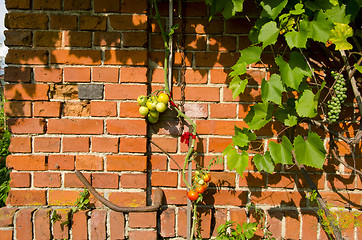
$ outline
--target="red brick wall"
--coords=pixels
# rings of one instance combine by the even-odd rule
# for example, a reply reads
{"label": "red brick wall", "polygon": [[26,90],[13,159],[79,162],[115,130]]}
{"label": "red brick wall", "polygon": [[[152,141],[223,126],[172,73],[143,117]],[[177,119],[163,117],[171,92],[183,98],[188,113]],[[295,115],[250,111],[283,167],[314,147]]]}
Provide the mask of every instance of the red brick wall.
{"label": "red brick wall", "polygon": [[[187,149],[179,140],[183,130],[188,128],[179,123],[174,113],[166,112],[157,124],[150,126],[139,116],[136,101],[137,96],[163,87],[163,42],[157,25],[147,0],[5,0],[9,12],[6,17],[6,44],[9,48],[5,78],[8,83],[5,88],[6,106],[10,129],[13,134],[10,148],[12,153],[7,159],[7,166],[13,169],[8,207],[0,210],[0,235],[5,239],[57,238],[90,239],[149,239],[186,237],[186,190],[175,163],[148,142],[147,137],[168,151],[181,165]],[[185,69],[180,51],[175,53],[173,94],[176,100],[181,100],[184,94],[186,114],[196,120],[199,135],[197,149],[200,154],[198,159],[206,165],[214,156],[218,156],[231,141],[234,126],[246,126],[242,120],[253,102],[260,100],[260,89],[256,86],[268,73],[260,66],[252,66],[248,73],[252,78],[245,94],[234,100],[227,86],[227,74],[239,55],[238,51],[249,45],[247,34],[251,25],[245,17],[241,16],[226,22],[219,16],[208,22],[208,10],[203,1],[191,1],[180,4],[175,0],[175,22],[181,24],[175,35],[176,45],[185,47]],[[275,175],[260,173],[251,165],[242,177],[227,169],[226,165],[212,166],[212,183],[204,198],[205,205],[201,206],[203,237],[215,236],[217,226],[230,219],[241,223],[254,218],[247,213],[246,204],[253,203],[264,210],[270,225],[270,229],[277,238],[300,239],[326,239],[305,195],[306,183],[297,170],[280,167]],[[71,227],[61,229],[59,223],[50,222],[50,208],[57,210],[65,216],[84,187],[73,173],[75,169],[81,170],[98,191],[113,202],[121,206],[144,206],[149,203],[152,187],[162,187],[166,197],[161,211],[157,213],[132,213],[123,215],[106,209],[92,197],[97,210],[75,213]],[[362,181],[346,169],[333,163],[325,167],[326,172],[316,172],[312,175],[323,197],[338,206],[361,206]],[[283,127],[277,124],[270,124],[257,132],[261,137],[251,152],[262,152],[267,142]],[[103,92],[90,99],[79,97],[90,93],[81,87],[95,86]],[[362,239],[361,227],[344,232],[349,239]],[[256,7],[250,1],[244,6],[252,22],[257,15]],[[186,83],[184,93],[176,83],[180,81],[184,72]],[[168,10],[167,4],[159,3],[161,14],[166,18]],[[337,169],[342,176],[335,175]]]}

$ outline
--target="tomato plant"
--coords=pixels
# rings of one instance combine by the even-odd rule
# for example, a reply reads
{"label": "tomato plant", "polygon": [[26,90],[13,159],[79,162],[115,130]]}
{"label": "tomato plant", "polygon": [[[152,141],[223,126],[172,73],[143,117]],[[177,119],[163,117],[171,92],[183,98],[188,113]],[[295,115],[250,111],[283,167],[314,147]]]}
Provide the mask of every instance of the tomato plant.
{"label": "tomato plant", "polygon": [[199,197],[199,193],[193,190],[189,190],[187,193],[187,197],[188,197],[190,201],[196,201]]}

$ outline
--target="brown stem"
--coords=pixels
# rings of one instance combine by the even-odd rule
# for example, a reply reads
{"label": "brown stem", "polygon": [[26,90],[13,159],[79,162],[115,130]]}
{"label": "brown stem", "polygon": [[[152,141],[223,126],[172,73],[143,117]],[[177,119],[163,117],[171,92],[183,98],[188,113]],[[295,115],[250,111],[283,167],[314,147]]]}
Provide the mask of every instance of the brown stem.
{"label": "brown stem", "polygon": [[335,149],[333,148],[332,147],[331,152],[332,154],[335,159],[346,167],[352,170],[361,176],[362,176],[362,171],[359,170],[351,166],[345,162],[341,160],[337,153]]}

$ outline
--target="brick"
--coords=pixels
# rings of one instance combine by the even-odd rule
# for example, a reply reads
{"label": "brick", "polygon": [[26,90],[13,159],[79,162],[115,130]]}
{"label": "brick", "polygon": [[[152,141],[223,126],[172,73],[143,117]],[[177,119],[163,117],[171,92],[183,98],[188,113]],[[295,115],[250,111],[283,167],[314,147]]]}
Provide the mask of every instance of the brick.
{"label": "brick", "polygon": [[209,152],[217,152],[219,153],[223,151],[228,145],[232,143],[232,139],[228,138],[218,138],[212,137],[214,138],[209,138]]}
{"label": "brick", "polygon": [[74,164],[75,162],[75,157],[70,155],[50,155],[48,158],[48,169],[51,170],[74,170],[75,166]]}
{"label": "brick", "polygon": [[131,118],[138,118],[140,117],[139,110],[138,106],[136,102],[120,102],[120,111],[119,115],[120,117]]}
{"label": "brick", "polygon": [[123,47],[147,47],[148,40],[147,33],[148,32],[143,31],[141,32],[126,32],[122,33],[123,37]]}
{"label": "brick", "polygon": [[212,172],[211,175],[211,180],[209,184],[214,185],[217,187],[235,187],[235,181],[236,175],[235,173],[221,172]]}
{"label": "brick", "polygon": [[5,67],[4,79],[8,82],[30,82],[31,80],[31,68],[25,67]]}
{"label": "brick", "polygon": [[129,231],[129,239],[135,239],[133,240],[142,239],[157,240],[157,231],[155,230],[151,230],[153,231]]}
{"label": "brick", "polygon": [[98,30],[102,31],[106,30],[106,17],[104,16],[91,16],[81,15],[79,19],[79,26],[80,30],[93,30],[97,31]]}
{"label": "brick", "polygon": [[79,191],[59,190],[49,190],[48,203],[48,205],[55,206],[73,206],[76,201],[76,200],[79,196]]}
{"label": "brick", "polygon": [[108,100],[117,100],[136,99],[140,95],[146,95],[147,91],[146,85],[121,85],[105,84],[105,99]]}
{"label": "brick", "polygon": [[101,0],[95,0],[94,3],[94,11],[97,12],[119,12],[120,8],[120,1],[116,0],[103,1]]}
{"label": "brick", "polygon": [[267,204],[271,206],[281,205],[284,206],[305,206],[306,204],[306,200],[304,196],[301,196],[302,194],[305,195],[304,193],[291,191],[281,190],[283,191],[261,191],[263,192],[253,191],[251,193],[251,201],[258,204]]}
{"label": "brick", "polygon": [[311,240],[315,240],[317,239],[318,223],[318,218],[317,214],[313,211],[301,211],[303,224],[302,229],[302,236],[304,240],[306,237]]}
{"label": "brick", "polygon": [[76,1],[70,0],[64,0],[64,10],[90,10],[91,6],[91,4],[89,0],[80,0]]}
{"label": "brick", "polygon": [[146,194],[143,190],[142,192],[111,192],[109,195],[109,201],[110,201],[121,207],[142,207],[146,206]]}
{"label": "brick", "polygon": [[110,229],[110,234],[111,240],[123,239],[124,237],[124,230],[125,221],[124,214],[120,212],[111,211],[109,215]]}
{"label": "brick", "polygon": [[83,101],[79,102],[66,102],[64,103],[63,112],[63,116],[83,117],[86,117],[90,116],[90,104],[86,101]]}
{"label": "brick", "polygon": [[4,102],[4,111],[7,117],[31,117],[31,103],[29,102],[23,101],[15,102],[9,101],[11,102],[6,101],[8,102]]}
{"label": "brick", "polygon": [[158,186],[173,187],[177,187],[178,181],[178,173],[176,172],[154,172],[156,171],[152,172],[151,179],[152,186]]}
{"label": "brick", "polygon": [[73,68],[69,67],[65,67],[64,70],[64,81],[67,82],[90,82],[91,74],[91,70],[90,68],[82,67]]}
{"label": "brick", "polygon": [[13,230],[0,230],[0,235],[1,235],[3,240],[12,240],[13,238]]}
{"label": "brick", "polygon": [[147,11],[147,1],[144,0],[135,2],[136,1],[128,0],[123,0],[125,1],[121,1],[121,12],[124,13],[146,13]]}
{"label": "brick", "polygon": [[[152,141],[162,148],[165,151],[171,153],[175,153],[177,150],[177,139],[175,138],[153,138]],[[160,149],[155,146],[156,145],[151,144],[152,153],[153,152],[162,152]]]}
{"label": "brick", "polygon": [[147,15],[143,14],[139,15],[111,15],[109,16],[110,22],[111,25],[114,30],[146,30],[147,26],[147,19],[148,21]]}
{"label": "brick", "polygon": [[9,9],[30,9],[30,0],[5,0],[6,8]]}
{"label": "brick", "polygon": [[101,54],[100,50],[53,50],[50,52],[51,56],[50,60],[52,64],[56,64],[56,63],[60,64],[77,65],[96,65],[101,64]]}
{"label": "brick", "polygon": [[103,84],[82,84],[78,86],[78,98],[82,100],[102,100],[103,98],[104,87]]}
{"label": "brick", "polygon": [[130,82],[147,83],[147,68],[142,67],[134,68],[124,67],[120,69],[120,77],[121,75],[120,81],[123,82]]}
{"label": "brick", "polygon": [[71,134],[99,134],[103,133],[103,122],[102,120],[94,119],[49,119],[48,121],[48,125],[47,132],[50,133]]}
{"label": "brick", "polygon": [[197,103],[185,103],[184,106],[186,116],[193,118],[207,118],[208,114],[208,108],[207,104]]}
{"label": "brick", "polygon": [[175,219],[175,210],[173,209],[168,208],[163,210],[162,211],[160,217],[160,235],[163,237],[174,237],[175,235],[175,224],[176,226]]}
{"label": "brick", "polygon": [[2,207],[0,210],[0,227],[9,227],[13,226],[13,220],[15,213],[15,212],[19,209],[15,208]]}
{"label": "brick", "polygon": [[72,227],[71,225],[72,231],[72,236],[74,240],[77,240],[88,239],[87,219],[87,211],[79,211],[75,213],[73,213],[72,220]]}
{"label": "brick", "polygon": [[212,36],[209,40],[209,46],[210,51],[235,51],[237,46],[237,38],[233,36]]}
{"label": "brick", "polygon": [[224,224],[226,219],[227,219],[227,209],[217,208],[215,212],[215,228],[213,230],[212,235],[213,237],[217,236],[217,229],[220,225]]}
{"label": "brick", "polygon": [[36,31],[34,34],[34,46],[39,47],[61,47],[62,43],[62,36],[61,32],[55,31]]}
{"label": "brick", "polygon": [[207,70],[203,69],[186,69],[185,74],[185,78],[186,84],[206,84],[207,82]]}
{"label": "brick", "polygon": [[233,99],[232,95],[232,91],[228,88],[224,87],[226,88],[223,88],[223,100],[227,102],[232,102],[230,101],[239,102],[251,102],[249,103],[256,102],[260,102],[261,100],[261,90],[259,89],[255,89],[250,87],[246,87],[244,93]]}
{"label": "brick", "polygon": [[107,120],[107,132],[110,134],[119,134],[138,135],[146,135],[147,126],[145,121],[143,120],[132,120],[114,119],[111,119]]}
{"label": "brick", "polygon": [[129,226],[132,228],[155,228],[157,223],[157,213],[155,212],[130,212],[129,215]]}
{"label": "brick", "polygon": [[195,62],[196,66],[201,67],[216,67],[233,66],[237,61],[239,57],[239,53],[227,52],[196,52],[195,55]]}
{"label": "brick", "polygon": [[117,116],[117,104],[116,102],[106,101],[91,101],[90,106],[90,112],[91,116],[100,117],[113,117]]}
{"label": "brick", "polygon": [[78,85],[67,85],[53,84],[52,86],[51,84],[50,95],[52,99],[61,100],[73,100],[78,99]]}
{"label": "brick", "polygon": [[171,204],[181,205],[185,205],[187,202],[187,191],[183,189],[174,189],[166,188],[168,189],[163,189],[166,201],[167,201],[167,204],[173,205]]}
{"label": "brick", "polygon": [[10,175],[10,182],[9,184],[11,188],[29,188],[31,185],[31,181],[30,183],[31,177],[30,173],[18,172],[11,172]]}
{"label": "brick", "polygon": [[61,178],[60,173],[46,172],[37,172],[35,173],[34,174],[34,183],[33,183],[35,187],[52,187],[56,188],[61,186]]}
{"label": "brick", "polygon": [[246,123],[242,121],[234,121],[214,120],[197,120],[196,122],[198,129],[198,134],[209,134],[211,133],[215,135],[233,135],[234,133],[234,127],[235,125],[240,128],[247,127]]}
{"label": "brick", "polygon": [[97,209],[92,211],[90,229],[90,235],[91,239],[98,240],[106,239],[106,214],[107,214],[106,210],[102,209]]}
{"label": "brick", "polygon": [[75,15],[54,14],[51,14],[50,17],[50,25],[49,23],[50,29],[71,30],[77,30],[78,24],[78,17]]}
{"label": "brick", "polygon": [[244,175],[239,177],[239,186],[242,187],[254,187],[265,188],[266,186],[266,174],[264,173],[254,172],[256,173],[249,172],[245,172],[242,174]]}
{"label": "brick", "polygon": [[93,42],[95,46],[109,46],[120,47],[121,41],[121,34],[118,32],[94,32],[94,38]]}
{"label": "brick", "polygon": [[32,44],[32,35],[31,31],[27,31],[21,30],[20,31],[14,30],[6,30],[5,32],[4,30],[5,38],[5,42],[4,42],[6,46],[25,46],[30,47]]}
{"label": "brick", "polygon": [[16,229],[16,239],[21,240],[32,239],[32,233],[33,229],[32,222],[32,214],[34,210],[32,209],[22,209],[17,212],[15,221]]}
{"label": "brick", "polygon": [[177,219],[177,235],[183,237],[187,238],[187,216],[186,209],[184,208],[179,208]]}
{"label": "brick", "polygon": [[[219,19],[212,19],[210,22],[208,19],[190,18],[186,21],[185,25],[185,29],[186,33],[195,34],[217,34],[221,32],[223,32],[223,21]],[[178,30],[176,31],[181,31],[179,30]]]}
{"label": "brick", "polygon": [[98,156],[88,155],[77,155],[76,158],[76,169],[79,170],[103,170],[103,158]]}
{"label": "brick", "polygon": [[63,137],[63,152],[88,152],[89,150],[90,141],[88,137]]}
{"label": "brick", "polygon": [[48,16],[46,14],[26,13],[18,13],[20,12],[14,13],[7,13],[5,16],[5,27],[8,29],[18,29],[16,28],[25,29],[47,29],[48,20]]}
{"label": "brick", "polygon": [[58,83],[62,81],[62,71],[64,71],[60,68],[51,68],[35,67],[34,70],[34,78],[36,82],[51,82]]}
{"label": "brick", "polygon": [[110,65],[146,65],[147,61],[147,51],[145,50],[106,50],[105,53],[105,63],[103,64]]}
{"label": "brick", "polygon": [[190,50],[206,51],[207,42],[206,40],[206,36],[194,35],[186,35],[185,40],[185,49]]}
{"label": "brick", "polygon": [[220,103],[218,104],[210,104],[210,117],[213,118],[236,118],[236,114],[237,106],[236,104],[224,104]]}
{"label": "brick", "polygon": [[39,100],[48,100],[48,94],[49,86],[45,84],[8,84],[6,85],[5,86],[5,94],[4,92],[5,99],[12,100],[30,100],[34,101]]}
{"label": "brick", "polygon": [[239,104],[239,112],[238,114],[239,118],[244,119],[247,115],[250,110],[250,104]]}
{"label": "brick", "polygon": [[119,141],[119,152],[130,152],[135,153],[137,152],[142,153],[146,153],[147,151],[147,139],[145,138],[120,138]]}
{"label": "brick", "polygon": [[18,64],[31,65],[40,65],[47,64],[48,62],[48,52],[45,50],[41,50],[21,49],[9,49],[5,59],[6,64]]}
{"label": "brick", "polygon": [[61,0],[34,0],[34,9],[39,10],[60,10],[61,8]]}
{"label": "brick", "polygon": [[54,211],[53,214],[57,214],[61,219],[61,221],[57,221],[53,223],[53,233],[54,239],[68,239],[69,237],[69,225],[65,225],[63,226],[60,224],[64,221],[68,221],[69,219],[69,209],[58,209]]}
{"label": "brick", "polygon": [[33,105],[33,113],[34,117],[60,117],[61,105],[61,103],[59,102],[34,102]]}
{"label": "brick", "polygon": [[150,161],[152,169],[155,170],[166,170],[167,168],[167,156],[161,155],[151,155],[150,157]]}
{"label": "brick", "polygon": [[7,199],[6,204],[12,206],[26,206],[24,205],[35,206],[46,205],[46,190],[28,190],[30,189],[22,190],[17,190],[11,189],[9,192],[8,198]]}
{"label": "brick", "polygon": [[94,137],[91,139],[92,143],[92,152],[106,152],[117,153],[118,151],[118,138],[114,138],[98,137]]}
{"label": "brick", "polygon": [[[297,211],[286,211],[285,214],[285,221],[286,227],[285,238],[288,239],[300,239],[300,217]],[[309,236],[308,237],[309,239]]]}
{"label": "brick", "polygon": [[[324,189],[325,181],[325,176],[321,174],[309,174],[309,176],[314,183],[317,187],[319,189]],[[299,174],[298,177],[298,179],[296,183],[298,188],[309,188],[309,187],[305,179],[302,174]]]}
{"label": "brick", "polygon": [[[193,101],[203,101],[218,102],[220,99],[220,91],[219,87],[210,87],[206,88],[202,87],[186,87],[185,90],[185,96],[186,100]],[[179,94],[174,92],[175,96],[173,97],[176,99],[180,99]]]}
{"label": "brick", "polygon": [[32,171],[30,170],[37,171],[46,170],[46,163],[45,156],[37,155],[9,155],[6,160],[6,164],[8,168],[12,168],[15,170],[19,170]]}
{"label": "brick", "polygon": [[210,72],[210,79],[211,83],[218,84],[223,84],[227,83],[228,75],[230,72],[230,70],[226,69],[211,69]]}
{"label": "brick", "polygon": [[90,32],[83,32],[71,31],[68,31],[64,32],[64,46],[73,47],[91,47],[92,45],[92,33]]}
{"label": "brick", "polygon": [[352,175],[342,174],[339,175],[335,174],[329,174],[328,173],[327,178],[328,187],[334,189],[347,189],[351,190],[355,189],[355,183],[356,175]]}
{"label": "brick", "polygon": [[275,173],[273,174],[269,174],[268,177],[268,186],[272,188],[276,188],[293,189],[294,187],[295,178],[293,174],[283,174]]}
{"label": "brick", "polygon": [[145,171],[147,167],[147,157],[145,156],[140,156],[120,155],[108,155],[106,165],[107,171]]}
{"label": "brick", "polygon": [[112,188],[117,189],[119,186],[119,178],[118,174],[110,173],[92,173],[92,183],[93,187],[98,188]]}
{"label": "brick", "polygon": [[60,138],[51,137],[53,138],[46,137],[37,137],[35,138],[34,139],[34,152],[60,152]]}
{"label": "brick", "polygon": [[233,18],[232,20],[227,22],[226,27],[226,33],[235,34],[248,34],[250,30],[253,25],[254,24],[250,22],[249,19],[245,18]]}
{"label": "brick", "polygon": [[[84,185],[75,174],[76,173],[66,173],[64,176],[64,187],[69,188],[84,188]],[[92,182],[91,173],[87,173],[85,172],[81,174],[91,183]]]}
{"label": "brick", "polygon": [[124,188],[131,188],[146,189],[147,187],[147,174],[143,173],[125,173],[120,176],[121,187]]}
{"label": "brick", "polygon": [[92,81],[95,82],[109,82],[118,83],[119,75],[119,68],[101,67],[93,67],[92,70]]}
{"label": "brick", "polygon": [[37,209],[34,214],[34,220],[33,218],[34,226],[34,237],[35,239],[44,240],[49,239],[51,238],[50,225],[50,216],[51,210],[49,209]]}

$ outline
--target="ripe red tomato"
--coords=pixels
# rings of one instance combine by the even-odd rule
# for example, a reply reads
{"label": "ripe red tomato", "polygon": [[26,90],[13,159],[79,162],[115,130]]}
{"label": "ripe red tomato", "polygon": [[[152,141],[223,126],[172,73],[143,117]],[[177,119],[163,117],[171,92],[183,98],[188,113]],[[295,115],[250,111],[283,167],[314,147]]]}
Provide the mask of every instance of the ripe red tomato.
{"label": "ripe red tomato", "polygon": [[207,190],[207,185],[205,184],[201,185],[197,185],[196,188],[196,192],[200,193],[200,194],[204,192],[205,192],[206,188]]}
{"label": "ripe red tomato", "polygon": [[211,180],[211,176],[208,172],[207,174],[203,175],[203,179],[205,182],[209,182]]}
{"label": "ripe red tomato", "polygon": [[199,196],[198,192],[194,191],[195,190],[190,190],[187,192],[187,196],[191,201],[195,201],[197,200]]}

